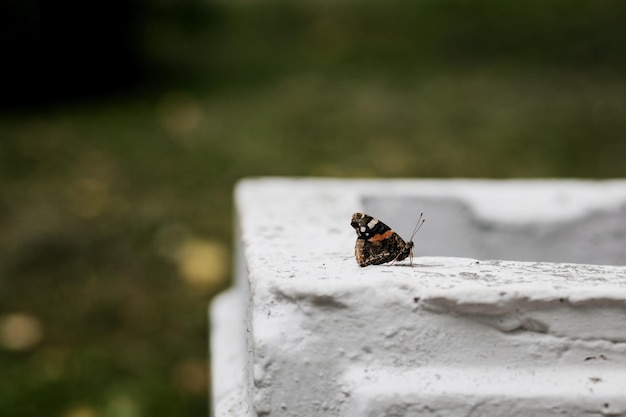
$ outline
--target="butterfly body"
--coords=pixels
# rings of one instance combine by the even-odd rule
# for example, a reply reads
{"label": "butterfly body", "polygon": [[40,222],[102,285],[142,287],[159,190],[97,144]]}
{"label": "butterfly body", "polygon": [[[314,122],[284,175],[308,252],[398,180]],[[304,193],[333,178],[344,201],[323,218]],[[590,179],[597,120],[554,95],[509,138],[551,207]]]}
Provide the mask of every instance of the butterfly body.
{"label": "butterfly body", "polygon": [[[414,245],[412,239],[406,242],[395,232],[388,226],[382,222],[364,213],[354,213],[352,216],[351,225],[356,231],[357,237],[355,248],[355,255],[357,263],[362,267],[370,265],[376,265],[403,260],[410,256],[412,259],[412,250]],[[422,225],[419,221],[417,225]]]}

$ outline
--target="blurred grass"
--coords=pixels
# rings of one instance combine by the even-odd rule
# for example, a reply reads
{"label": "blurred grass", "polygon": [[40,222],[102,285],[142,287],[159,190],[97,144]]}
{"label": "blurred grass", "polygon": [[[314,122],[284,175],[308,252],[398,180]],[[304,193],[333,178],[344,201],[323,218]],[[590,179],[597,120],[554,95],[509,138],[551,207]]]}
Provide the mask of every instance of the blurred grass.
{"label": "blurred grass", "polygon": [[[626,68],[626,4],[615,0],[502,2],[494,0],[435,0],[378,2],[353,0],[346,2],[222,2],[178,8],[172,15],[166,5],[153,10],[142,26],[143,58],[152,64],[149,82],[140,88],[115,95],[29,111],[6,109],[0,119],[0,341],[40,332],[37,337],[0,349],[0,409],[10,416],[206,416],[207,302],[227,284],[232,220],[231,190],[238,178],[254,175],[307,175],[353,177],[620,177],[625,176]],[[28,330],[6,323],[37,323]]]}

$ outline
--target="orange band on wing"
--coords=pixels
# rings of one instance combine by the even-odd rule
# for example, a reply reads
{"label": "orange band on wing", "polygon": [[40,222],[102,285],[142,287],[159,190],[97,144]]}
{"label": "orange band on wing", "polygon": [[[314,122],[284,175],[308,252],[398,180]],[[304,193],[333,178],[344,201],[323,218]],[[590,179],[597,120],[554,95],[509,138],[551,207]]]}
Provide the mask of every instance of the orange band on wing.
{"label": "orange band on wing", "polygon": [[375,235],[369,239],[367,240],[371,242],[379,241],[383,240],[389,237],[394,233],[392,230],[389,230],[384,233]]}

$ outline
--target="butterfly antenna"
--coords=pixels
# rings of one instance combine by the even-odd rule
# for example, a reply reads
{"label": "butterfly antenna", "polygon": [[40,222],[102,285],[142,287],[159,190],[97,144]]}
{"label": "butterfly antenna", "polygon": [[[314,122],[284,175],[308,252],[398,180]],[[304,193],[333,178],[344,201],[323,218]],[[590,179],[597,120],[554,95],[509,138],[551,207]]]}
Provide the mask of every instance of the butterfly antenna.
{"label": "butterfly antenna", "polygon": [[425,220],[423,217],[423,212],[421,212],[416,225],[411,235],[411,237],[410,241],[413,241],[413,239],[416,234],[419,230],[425,221]]}

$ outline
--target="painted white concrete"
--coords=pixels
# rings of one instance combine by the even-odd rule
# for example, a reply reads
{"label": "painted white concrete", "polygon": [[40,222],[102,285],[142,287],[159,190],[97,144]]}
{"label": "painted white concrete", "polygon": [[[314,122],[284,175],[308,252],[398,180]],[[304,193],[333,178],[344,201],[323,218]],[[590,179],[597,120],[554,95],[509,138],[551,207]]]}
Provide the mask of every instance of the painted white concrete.
{"label": "painted white concrete", "polygon": [[[365,181],[268,178],[242,181],[236,191],[239,246],[235,287],[215,301],[212,308],[212,343],[213,399],[215,416],[447,416],[626,415],[626,267],[603,264],[626,265],[626,181],[538,181],[406,180]],[[359,210],[375,216],[406,237],[421,210],[428,220],[415,239],[414,266],[405,261],[392,265],[357,267],[353,253],[355,234],[349,223],[351,214]],[[560,263],[535,262],[552,258]]]}
{"label": "painted white concrete", "polygon": [[211,369],[213,408],[215,416],[250,416],[254,415],[247,398],[246,385],[246,372],[247,365],[246,344],[243,336],[245,332],[244,319],[244,300],[235,289],[231,289],[219,295],[212,303],[210,316],[212,327],[212,334],[210,350],[213,354],[211,362]]}

